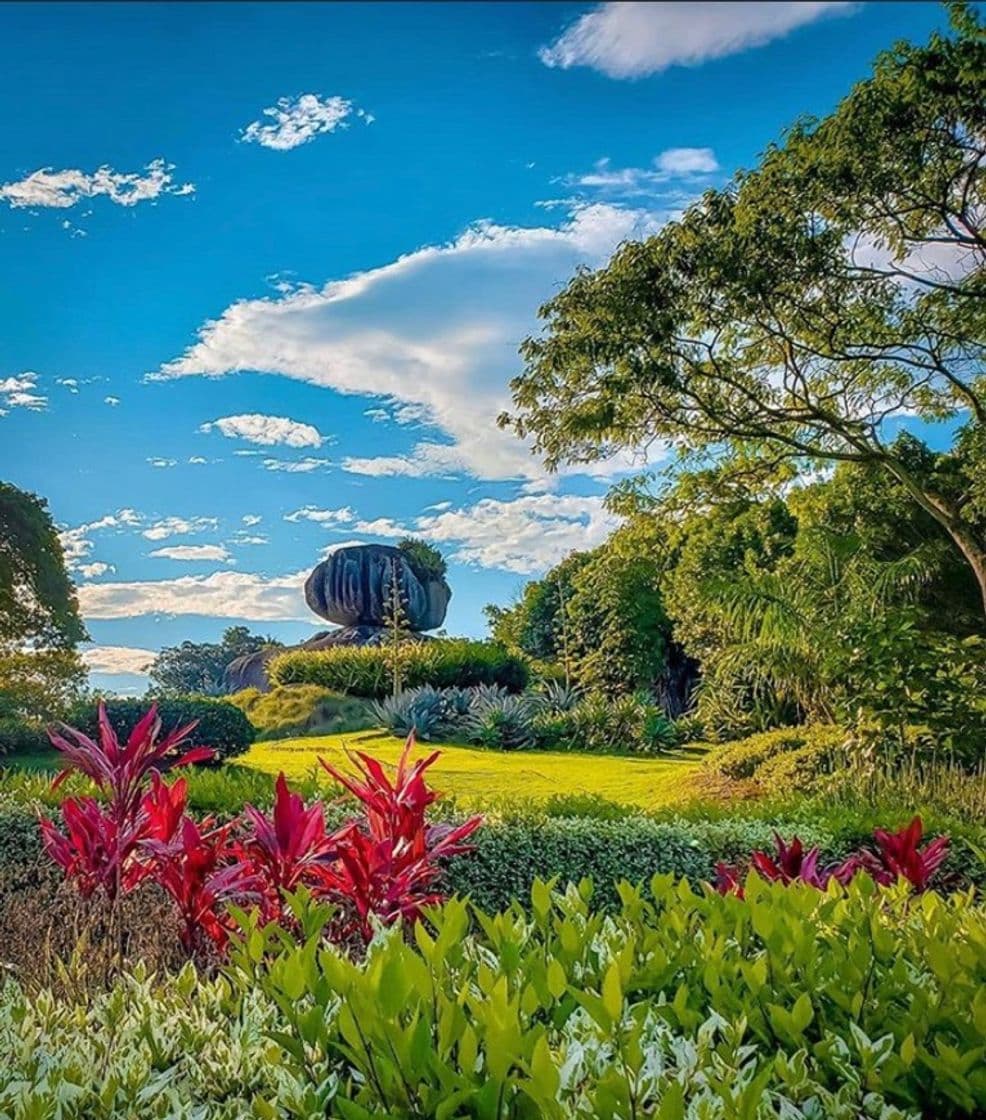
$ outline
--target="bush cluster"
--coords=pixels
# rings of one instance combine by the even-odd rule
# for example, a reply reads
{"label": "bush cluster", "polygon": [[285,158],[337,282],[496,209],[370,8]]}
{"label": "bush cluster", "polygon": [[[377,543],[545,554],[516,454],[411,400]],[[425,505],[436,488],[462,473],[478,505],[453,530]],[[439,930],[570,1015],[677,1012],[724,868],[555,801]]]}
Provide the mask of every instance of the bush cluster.
{"label": "bush cluster", "polygon": [[[190,744],[208,746],[214,750],[217,762],[245,753],[255,738],[254,727],[240,708],[224,700],[190,696],[162,698],[156,701],[160,719],[165,733],[194,721],[196,725],[190,736]],[[121,739],[128,736],[148,709],[148,700],[139,698],[105,700],[106,710],[111,724]],[[64,722],[93,738],[98,737],[98,712],[95,700],[73,705]]]}
{"label": "bush cluster", "polygon": [[316,685],[299,685],[278,686],[264,693],[255,688],[248,688],[227,697],[228,702],[242,710],[256,730],[258,740],[271,740],[301,736],[324,735],[363,730],[374,725],[367,704],[360,699]]}
{"label": "bush cluster", "polygon": [[814,791],[826,775],[832,773],[844,759],[844,752],[847,736],[845,730],[836,726],[823,724],[783,728],[756,734],[713,750],[705,761],[704,769],[707,776],[732,781],[753,781],[760,791],[770,794],[805,793]]}
{"label": "bush cluster", "polygon": [[285,653],[272,660],[268,669],[270,680],[279,685],[307,684],[360,697],[381,698],[388,694],[392,686],[394,657],[399,657],[401,678],[406,687],[456,688],[495,685],[512,692],[521,692],[529,682],[530,670],[525,659],[496,643],[461,639],[438,639],[421,643],[407,642],[395,650],[387,647],[339,647],[317,651],[301,650]]}
{"label": "bush cluster", "polygon": [[0,756],[19,753],[24,754],[42,751],[51,746],[43,723],[14,717],[0,718]]}

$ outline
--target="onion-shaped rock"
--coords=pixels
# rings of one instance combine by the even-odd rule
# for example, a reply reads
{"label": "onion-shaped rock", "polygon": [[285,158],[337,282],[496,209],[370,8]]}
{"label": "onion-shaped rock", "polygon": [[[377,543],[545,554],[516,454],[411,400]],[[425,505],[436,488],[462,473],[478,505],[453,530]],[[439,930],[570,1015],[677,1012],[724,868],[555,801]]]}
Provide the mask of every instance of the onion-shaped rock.
{"label": "onion-shaped rock", "polygon": [[344,627],[380,627],[386,624],[393,579],[397,579],[407,628],[413,631],[424,631],[441,627],[452,592],[443,578],[417,574],[403,551],[393,547],[373,544],[340,548],[315,567],[304,585],[307,605],[319,616]]}

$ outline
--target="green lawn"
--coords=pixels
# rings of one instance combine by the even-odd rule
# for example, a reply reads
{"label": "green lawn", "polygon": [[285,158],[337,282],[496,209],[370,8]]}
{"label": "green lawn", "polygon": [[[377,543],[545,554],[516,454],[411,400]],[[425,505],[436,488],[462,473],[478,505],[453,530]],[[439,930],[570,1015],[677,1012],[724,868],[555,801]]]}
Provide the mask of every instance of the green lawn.
{"label": "green lawn", "polygon": [[[430,772],[432,785],[463,803],[479,806],[485,802],[519,799],[543,801],[554,795],[593,794],[621,803],[652,810],[689,799],[688,780],[698,763],[697,757],[641,758],[629,756],[527,751],[502,752],[451,744],[421,744],[415,753],[415,758],[436,749],[442,754]],[[247,754],[236,760],[246,766],[272,774],[282,771],[290,778],[300,779],[314,773],[319,755],[342,769],[349,765],[345,750],[357,748],[387,763],[396,763],[402,748],[401,740],[373,731],[255,743]]]}

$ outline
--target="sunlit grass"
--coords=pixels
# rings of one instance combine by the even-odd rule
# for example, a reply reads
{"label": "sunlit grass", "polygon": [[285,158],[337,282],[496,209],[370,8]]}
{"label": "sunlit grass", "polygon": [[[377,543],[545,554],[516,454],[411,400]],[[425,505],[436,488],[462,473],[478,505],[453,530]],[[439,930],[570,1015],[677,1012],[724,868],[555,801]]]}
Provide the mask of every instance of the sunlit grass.
{"label": "sunlit grass", "polygon": [[[433,784],[461,804],[474,806],[514,799],[540,803],[554,796],[596,795],[613,802],[651,810],[689,800],[688,780],[699,763],[694,757],[640,758],[631,756],[529,751],[503,752],[452,744],[420,744],[416,756],[438,749],[442,754],[431,772]],[[401,740],[372,731],[256,743],[238,763],[273,775],[283,771],[289,779],[300,780],[315,775],[319,755],[342,769],[347,766],[346,749],[359,749],[386,763],[396,763],[402,748]]]}

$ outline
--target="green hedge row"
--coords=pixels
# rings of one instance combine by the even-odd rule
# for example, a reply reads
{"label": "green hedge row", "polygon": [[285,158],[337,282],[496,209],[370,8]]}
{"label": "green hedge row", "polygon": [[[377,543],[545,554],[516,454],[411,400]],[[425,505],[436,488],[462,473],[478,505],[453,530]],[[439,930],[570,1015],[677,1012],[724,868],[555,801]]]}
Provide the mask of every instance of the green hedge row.
{"label": "green hedge row", "polygon": [[[255,729],[243,711],[227,701],[202,697],[180,697],[157,699],[158,713],[164,730],[169,731],[194,721],[198,723],[191,734],[189,744],[207,746],[216,751],[216,760],[221,761],[244,753],[255,739]],[[105,701],[108,717],[119,739],[126,738],[146,713],[152,701],[147,698],[111,699]],[[98,735],[98,713],[95,701],[74,705],[63,722],[91,737]]]}
{"label": "green hedge row", "polygon": [[[458,639],[438,639],[420,643],[406,643],[398,648],[403,687],[412,688],[428,685],[438,688],[498,685],[512,692],[521,692],[529,683],[530,671],[526,660],[496,643]],[[273,659],[268,668],[269,678],[277,685],[317,685],[326,689],[366,698],[382,698],[392,690],[394,650],[383,647],[359,647],[339,647],[315,651],[302,650],[285,653]]]}

